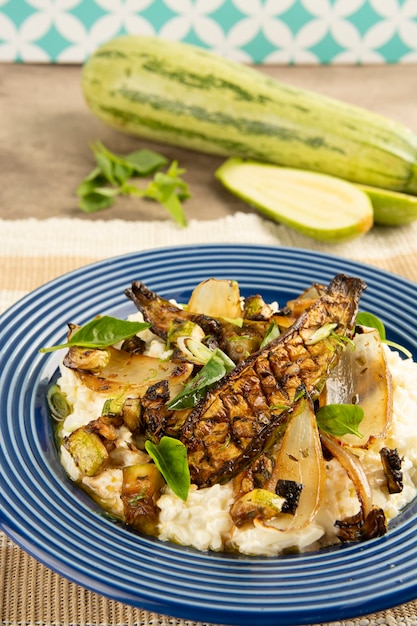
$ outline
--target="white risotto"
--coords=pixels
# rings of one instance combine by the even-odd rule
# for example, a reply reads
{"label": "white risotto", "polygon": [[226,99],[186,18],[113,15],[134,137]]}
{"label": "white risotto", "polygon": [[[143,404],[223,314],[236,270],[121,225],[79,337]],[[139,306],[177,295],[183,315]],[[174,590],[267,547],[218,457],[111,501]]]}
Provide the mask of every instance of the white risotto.
{"label": "white risotto", "polygon": [[[346,473],[335,458],[325,463],[326,475],[325,493],[320,509],[313,522],[299,531],[285,531],[259,525],[237,528],[228,512],[234,497],[231,483],[199,489],[192,484],[186,502],[177,497],[167,486],[157,502],[160,511],[158,525],[159,539],[194,547],[199,550],[219,550],[232,549],[248,555],[277,555],[288,549],[305,550],[320,545],[338,542],[335,521],[354,515],[358,511],[359,505],[355,490]],[[393,382],[393,419],[385,441],[378,440],[367,449],[352,449],[362,462],[373,491],[373,504],[383,509],[388,521],[395,517],[417,494],[417,364],[385,346],[386,355]],[[93,392],[85,387],[71,370],[62,367],[59,385],[72,407],[72,411],[63,424],[62,437],[67,436],[77,428],[87,424],[101,414],[105,395]],[[82,477],[71,456],[62,445],[61,460],[70,478],[79,482],[100,500],[103,507],[118,517],[123,517],[123,505],[121,499],[122,469],[109,467],[92,477]],[[384,446],[395,449],[402,460],[403,491],[389,495],[378,451]],[[143,451],[132,450],[129,444],[131,433],[127,428],[121,427],[116,447],[121,466],[144,461],[146,455]],[[157,341],[150,344],[153,353],[162,349]]]}

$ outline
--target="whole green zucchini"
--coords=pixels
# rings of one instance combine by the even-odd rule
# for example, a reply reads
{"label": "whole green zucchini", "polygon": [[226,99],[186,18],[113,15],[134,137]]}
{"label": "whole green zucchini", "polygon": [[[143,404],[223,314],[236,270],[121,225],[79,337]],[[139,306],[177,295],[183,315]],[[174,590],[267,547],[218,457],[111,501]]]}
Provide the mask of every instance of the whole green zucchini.
{"label": "whole green zucchini", "polygon": [[321,172],[368,185],[417,194],[417,135],[402,125],[372,112],[272,79],[256,69],[228,60],[211,52],[186,44],[138,35],[127,35],[116,38],[101,46],[85,63],[82,75],[82,87],[87,104],[100,119],[119,130],[157,142],[171,144],[206,153],[225,156],[237,156]]}

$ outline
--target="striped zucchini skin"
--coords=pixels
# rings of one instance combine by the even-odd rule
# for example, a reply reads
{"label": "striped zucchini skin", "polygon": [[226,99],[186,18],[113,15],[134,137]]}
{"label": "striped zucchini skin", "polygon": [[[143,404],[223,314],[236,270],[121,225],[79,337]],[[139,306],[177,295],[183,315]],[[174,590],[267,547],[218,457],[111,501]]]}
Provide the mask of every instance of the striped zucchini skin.
{"label": "striped zucchini skin", "polygon": [[223,58],[213,53],[187,44],[138,35],[126,35],[114,39],[103,45],[85,63],[82,74],[82,88],[87,103],[94,114],[107,124],[121,131],[157,142],[171,144],[206,153],[223,156],[236,156],[325,173],[363,184],[417,194],[417,135],[403,125],[364,109],[274,80],[257,70]]}

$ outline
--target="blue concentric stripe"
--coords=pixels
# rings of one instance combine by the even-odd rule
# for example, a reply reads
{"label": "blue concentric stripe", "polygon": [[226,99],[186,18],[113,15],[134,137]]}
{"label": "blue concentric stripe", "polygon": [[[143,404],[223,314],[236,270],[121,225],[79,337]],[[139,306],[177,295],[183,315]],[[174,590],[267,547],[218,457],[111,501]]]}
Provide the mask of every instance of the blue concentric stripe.
{"label": "blue concentric stripe", "polygon": [[360,305],[383,319],[390,338],[404,344],[417,358],[417,329],[415,319],[417,286],[409,281],[369,266],[305,250],[242,245],[209,245],[165,249],[131,254],[84,267],[44,285],[11,308],[1,317],[0,392],[0,526],[23,548],[57,572],[97,592],[134,605],[183,618],[241,625],[255,623],[261,612],[263,624],[303,624],[340,619],[380,610],[417,596],[417,550],[416,505],[411,505],[386,536],[363,544],[280,558],[242,557],[234,555],[205,553],[137,535],[107,519],[65,476],[58,462],[44,400],[45,387],[57,368],[59,355],[41,355],[38,348],[62,340],[67,322],[83,323],[98,313],[125,315],[134,309],[122,292],[137,278],[162,295],[184,300],[198,282],[211,276],[237,279],[244,294],[257,292],[283,303],[314,282],[328,282],[338,271],[362,277],[369,285]]}

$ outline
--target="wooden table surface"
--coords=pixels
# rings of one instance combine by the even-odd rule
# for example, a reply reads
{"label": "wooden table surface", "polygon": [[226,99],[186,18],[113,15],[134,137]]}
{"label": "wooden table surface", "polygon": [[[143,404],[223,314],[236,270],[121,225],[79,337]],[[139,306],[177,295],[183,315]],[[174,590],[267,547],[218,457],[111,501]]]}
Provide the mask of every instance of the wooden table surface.
{"label": "wooden table surface", "polygon": [[[251,211],[246,205],[226,192],[214,178],[214,171],[223,159],[172,147],[159,145],[126,136],[106,126],[92,115],[84,102],[80,86],[81,68],[77,66],[0,64],[0,178],[0,218],[7,219],[59,217],[80,217],[84,219],[120,219],[137,220],[168,219],[165,210],[155,204],[143,200],[123,198],[114,207],[91,216],[84,215],[77,206],[76,186],[94,165],[89,143],[98,139],[115,152],[124,153],[146,146],[159,150],[171,159],[176,159],[187,171],[185,176],[192,194],[185,207],[188,219],[213,219],[231,214],[236,210]],[[388,65],[384,66],[350,67],[329,66],[311,67],[291,67],[263,66],[260,70],[288,83],[320,92],[370,109],[402,122],[417,132],[417,67],[413,65]]]}

